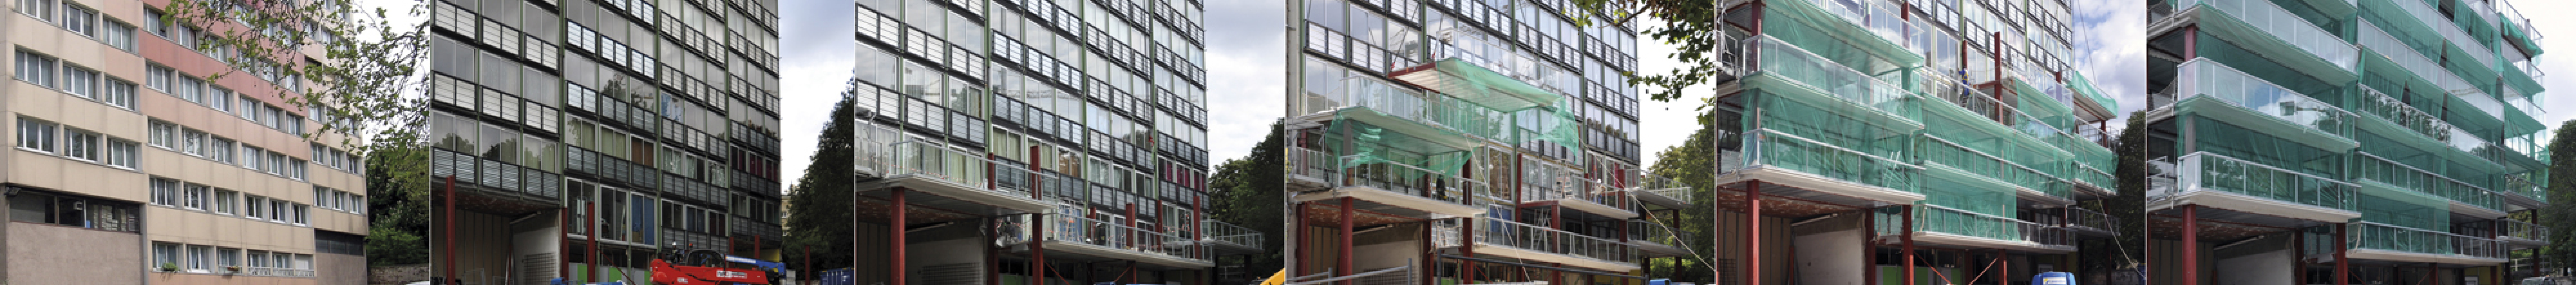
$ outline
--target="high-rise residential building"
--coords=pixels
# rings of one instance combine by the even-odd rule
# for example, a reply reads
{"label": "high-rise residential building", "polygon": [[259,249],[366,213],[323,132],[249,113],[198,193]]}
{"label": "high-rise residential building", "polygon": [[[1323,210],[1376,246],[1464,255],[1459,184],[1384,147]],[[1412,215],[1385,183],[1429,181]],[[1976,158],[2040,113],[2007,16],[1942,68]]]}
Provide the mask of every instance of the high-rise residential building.
{"label": "high-rise residential building", "polygon": [[1639,165],[1637,89],[1621,73],[1637,71],[1638,25],[1559,0],[1302,0],[1288,3],[1287,112],[1281,122],[1286,140],[1287,256],[1290,281],[1356,280],[1361,284],[1544,282],[1548,284],[1642,284],[1646,258],[1685,255],[1669,237],[1645,237],[1659,227],[1644,216],[1650,201],[1677,202],[1673,199],[1641,199]]}
{"label": "high-rise residential building", "polygon": [[2373,0],[2343,1],[2149,0],[2147,150],[2152,166],[2147,196],[2154,234],[2148,245],[2155,284],[2396,284],[2434,280],[2486,284],[2534,273],[2508,272],[2509,252],[2543,245],[2541,227],[2511,217],[2548,204],[2541,188],[2545,163],[2536,155],[2545,124],[2535,120],[2542,90],[2533,58],[2541,51],[2529,21],[2509,5],[2489,0]]}
{"label": "high-rise residential building", "polygon": [[[167,1],[66,0],[10,1],[12,12],[0,21],[0,45],[10,46],[10,81],[0,106],[13,126],[5,130],[16,148],[0,160],[0,186],[5,189],[9,223],[0,224],[1,278],[12,284],[114,283],[119,284],[344,284],[365,281],[367,267],[362,247],[368,227],[360,158],[334,144],[339,134],[313,134],[321,120],[286,99],[305,89],[303,77],[233,68],[238,53],[220,45],[199,45],[217,31],[249,28],[236,21],[201,21],[205,26],[162,21]],[[314,62],[320,55],[286,52],[269,64]]]}
{"label": "high-rise residential building", "polygon": [[731,1],[429,0],[431,25],[428,115],[434,198],[432,239],[434,275],[474,284],[543,284],[559,277],[575,283],[649,279],[648,263],[676,253],[691,254],[679,264],[706,264],[709,256],[735,256],[779,261],[781,238],[779,151],[778,2],[769,0]]}
{"label": "high-rise residential building", "polygon": [[1250,229],[1209,219],[1206,84],[1201,2],[1180,0],[856,0],[856,75],[846,95],[853,101],[857,178],[854,228],[857,283],[932,284],[1216,284],[1218,278],[1249,279],[1241,276],[1218,276],[1218,257],[1259,252],[1263,237]]}
{"label": "high-rise residential building", "polygon": [[[1709,119],[1718,171],[1709,194],[1716,209],[1713,253],[1706,253],[1721,284],[1786,284],[1790,282],[1837,284],[1966,284],[1976,280],[2031,280],[2028,276],[2051,271],[2102,274],[2117,264],[2078,264],[2076,240],[2120,235],[2116,218],[2078,205],[2082,201],[2113,198],[2113,153],[2101,144],[2117,103],[2087,80],[2069,43],[2077,37],[2071,5],[2105,5],[2099,1],[2015,0],[1993,1],[1745,1],[1725,6],[1721,28],[1733,47],[1719,57],[1735,75],[1718,81]],[[2107,247],[2083,255],[2116,254],[2116,248]]]}

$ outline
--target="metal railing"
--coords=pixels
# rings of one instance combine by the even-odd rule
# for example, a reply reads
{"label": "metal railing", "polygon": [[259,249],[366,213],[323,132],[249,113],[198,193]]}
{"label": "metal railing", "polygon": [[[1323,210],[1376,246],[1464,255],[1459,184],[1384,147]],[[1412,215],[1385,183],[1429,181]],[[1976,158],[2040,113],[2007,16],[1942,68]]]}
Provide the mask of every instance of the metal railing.
{"label": "metal railing", "polygon": [[1204,260],[1202,247],[1186,238],[1099,220],[1062,214],[1034,214],[1015,217],[1039,217],[1043,221],[1037,225],[1044,231],[1039,236],[1052,241],[1081,243],[1131,251],[1151,253],[1182,258]]}
{"label": "metal railing", "polygon": [[636,191],[658,191],[651,188],[658,183],[657,169],[605,154],[577,147],[567,147],[566,169],[570,172],[584,173],[605,180],[645,186]]}
{"label": "metal railing", "polygon": [[2355,249],[2372,249],[2437,254],[2446,254],[2488,258],[2503,258],[2505,250],[2503,246],[2496,240],[2428,230],[2364,221],[2357,221],[2349,224],[2348,245]]}
{"label": "metal railing", "polygon": [[2117,232],[2119,230],[2117,226],[2120,222],[2118,218],[2104,213],[2079,207],[2073,207],[2071,206],[2066,208],[2069,214],[2066,218],[2066,225],[2073,226],[2080,226],[2094,229]]}
{"label": "metal railing", "polygon": [[433,149],[431,175],[435,177],[456,177],[457,182],[479,185],[498,190],[525,194],[549,200],[561,198],[561,180],[559,175],[536,169],[518,166],[498,161],[486,160],[470,155],[442,149]]}
{"label": "metal railing", "polygon": [[1634,263],[1638,254],[1635,248],[1617,241],[1506,220],[1480,217],[1466,217],[1461,219],[1477,223],[1473,230],[1476,242],[1543,252],[1573,256],[1603,261]]}
{"label": "metal railing", "polygon": [[917,140],[906,140],[889,144],[889,151],[881,172],[886,177],[900,177],[908,175],[951,182],[966,186],[971,189],[1007,195],[1027,195],[987,187],[988,171],[987,167],[992,163],[981,155],[972,154],[932,142]]}
{"label": "metal railing", "polygon": [[2531,223],[2516,220],[2504,219],[2498,220],[2498,222],[2503,225],[2501,233],[2503,237],[2509,237],[2545,241],[2549,240],[2549,232],[2547,227],[2542,226]]}
{"label": "metal railing", "polygon": [[1346,167],[1342,166],[1341,158],[1316,150],[1289,146],[1287,154],[1291,174],[1321,179],[1331,187],[1354,186],[1369,186],[1384,190],[1433,199],[1463,205],[1473,205],[1469,197],[1473,195],[1491,195],[1492,189],[1483,182],[1431,171],[1407,164],[1383,161],[1363,163]]}
{"label": "metal railing", "polygon": [[2010,218],[1928,204],[1918,204],[1916,212],[1915,231],[1939,232],[1994,239],[2031,242],[2048,245],[2070,245],[2064,230],[2047,225]]}
{"label": "metal railing", "polygon": [[2195,58],[2182,64],[2178,73],[2175,96],[2184,96],[2167,99],[2167,104],[2194,96],[2203,96],[2276,118],[2288,123],[2306,127],[2303,131],[2319,133],[2347,140],[2354,114],[2342,109],[2206,58]]}
{"label": "metal railing", "polygon": [[1640,220],[1631,220],[1627,230],[1627,239],[1634,241],[1644,241],[1667,245],[1681,246],[1682,239],[1668,228],[1652,222]]}
{"label": "metal railing", "polygon": [[1918,118],[1920,110],[1906,106],[1913,100],[1914,93],[1898,85],[1890,83],[1804,49],[1768,35],[1741,40],[1744,50],[1754,52],[1745,58],[1746,63],[1739,64],[1749,69],[1776,76],[1857,105],[1870,107],[1872,111],[1901,118],[1910,119]]}
{"label": "metal railing", "polygon": [[2158,201],[2195,191],[2218,191],[2337,209],[2351,209],[2355,185],[2343,182],[2206,152],[2198,152],[2178,158],[2162,158],[2149,161],[2154,171],[2148,196],[2148,201]]}
{"label": "metal railing", "polygon": [[1731,165],[1722,165],[1720,171],[1730,171],[1752,166],[1772,166],[1845,181],[1878,186],[1910,192],[1916,182],[1919,166],[1808,139],[1767,128],[1745,133],[1744,159],[1739,162],[1729,161]]}
{"label": "metal railing", "polygon": [[1206,233],[1208,239],[1217,242],[1221,242],[1255,248],[1261,248],[1265,246],[1264,235],[1260,232],[1247,228],[1216,220],[1203,220],[1201,226]]}
{"label": "metal railing", "polygon": [[2501,199],[2490,190],[2434,173],[2385,159],[2369,153],[2358,153],[2358,159],[2353,160],[2354,167],[2350,178],[2358,180],[2363,179],[2384,183],[2408,190],[2442,197],[2454,201],[2495,210],[2503,210]]}
{"label": "metal railing", "polygon": [[2310,54],[2331,63],[2348,72],[2352,70],[2357,61],[2357,49],[2336,35],[2314,25],[2269,1],[2224,1],[2202,0],[2178,0],[2176,4],[2185,7],[2200,5],[2211,7],[2246,23],[2256,29],[2266,31],[2266,35],[2277,38]]}

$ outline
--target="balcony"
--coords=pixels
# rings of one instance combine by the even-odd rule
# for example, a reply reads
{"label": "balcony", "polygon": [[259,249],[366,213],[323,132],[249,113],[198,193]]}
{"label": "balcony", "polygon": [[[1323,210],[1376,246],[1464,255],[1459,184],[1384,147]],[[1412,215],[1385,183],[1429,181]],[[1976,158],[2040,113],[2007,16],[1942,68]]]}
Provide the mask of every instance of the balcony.
{"label": "balcony", "polygon": [[2152,110],[2147,114],[2150,121],[2186,114],[2195,114],[2261,131],[2265,134],[2331,151],[2340,152],[2358,147],[2359,142],[2346,136],[2354,115],[2340,108],[2306,96],[2206,58],[2195,58],[2181,65],[2170,93],[2153,94],[2149,99]]}
{"label": "balcony", "polygon": [[[2063,253],[2075,251],[2066,229],[2016,219],[1927,204],[1915,205],[1913,228],[1911,234],[1916,242],[1982,248],[1992,248],[2045,253]],[[1898,224],[1901,228],[1902,221],[1880,220],[1879,224]],[[1876,218],[1885,219],[1892,217],[1881,215]]]}
{"label": "balcony", "polygon": [[2496,222],[2503,226],[2499,240],[2507,243],[2512,246],[2522,248],[2529,248],[2548,245],[2549,229],[2543,226],[2517,220],[2505,219],[2497,219]]}
{"label": "balcony", "polygon": [[783,236],[783,231],[780,226],[766,222],[740,217],[734,217],[732,222],[726,224],[731,228],[730,233],[738,237],[756,237],[771,241],[779,241]]}
{"label": "balcony", "polygon": [[2361,86],[2360,97],[2354,106],[2361,119],[2359,129],[2370,131],[2398,143],[2432,153],[2446,160],[2477,167],[2486,171],[2504,171],[2502,163],[2482,156],[2477,153],[2494,148],[2492,144],[2440,119],[2440,117],[2416,108],[2398,99],[2380,92],[2368,86]]}
{"label": "balcony", "polygon": [[655,184],[658,180],[658,169],[606,154],[596,152],[578,147],[565,147],[567,154],[566,170],[571,174],[585,175],[597,182],[613,182],[633,187],[637,191],[655,191]]}
{"label": "balcony", "polygon": [[1894,204],[1910,204],[1924,199],[1924,195],[1908,190],[1916,187],[1916,178],[1922,167],[1796,136],[1769,129],[1758,129],[1744,135],[1741,153],[1724,153],[1721,157],[1740,155],[1742,160],[1722,160],[1715,184],[1722,185],[1755,180],[1812,191]]}
{"label": "balcony", "polygon": [[861,148],[858,154],[859,168],[882,179],[862,183],[857,189],[865,190],[899,188],[930,194],[941,199],[924,199],[911,201],[917,204],[940,206],[951,209],[970,209],[981,205],[1021,212],[1039,212],[1053,209],[1053,203],[1037,199],[1031,192],[1017,191],[994,187],[988,176],[995,164],[982,155],[947,147],[935,142],[916,140],[904,140],[886,144],[883,149]]}
{"label": "balcony", "polygon": [[2548,191],[2542,186],[2537,183],[2525,179],[2519,175],[2506,175],[2502,178],[2504,183],[2499,192],[2510,194],[2505,196],[2510,203],[2530,208],[2538,208],[2548,203]]}
{"label": "balcony", "polygon": [[1972,187],[1990,189],[2010,189],[2016,196],[2057,205],[2072,204],[2070,187],[2063,187],[2067,184],[2058,179],[2023,165],[2007,161],[1984,152],[1974,150],[1940,137],[1927,136],[1918,143],[1917,155],[1923,159],[1917,164],[1932,170],[1924,172],[1927,176],[1952,182],[1981,184]]}
{"label": "balcony", "polygon": [[1926,59],[1908,50],[1900,43],[1904,22],[1901,10],[1893,10],[1890,3],[1879,1],[1784,1],[1765,5],[1765,24],[1806,24],[1805,30],[1820,32],[1809,37],[1829,37],[1840,42],[1836,44],[1883,58],[1898,66],[1914,66],[1922,64]]}
{"label": "balcony", "polygon": [[498,161],[486,160],[470,155],[442,149],[432,149],[431,177],[454,177],[457,183],[481,187],[459,188],[487,190],[504,197],[513,197],[522,201],[550,207],[556,205],[561,197],[562,178],[558,175],[536,169],[518,166]]}
{"label": "balcony", "polygon": [[1492,255],[1617,272],[1643,269],[1636,261],[1640,255],[1634,246],[1614,240],[1600,238],[1505,220],[1480,217],[1463,217],[1456,220],[1474,223],[1472,229],[1474,253]]}
{"label": "balcony", "polygon": [[2360,217],[2362,213],[2351,210],[2357,185],[2205,152],[2198,152],[2178,158],[2164,158],[2149,160],[2152,170],[2147,197],[2149,211],[2184,205],[2199,205],[2240,212],[2310,221],[2341,222]]}
{"label": "balcony", "polygon": [[1758,90],[1765,94],[1816,107],[1824,112],[1903,131],[1921,129],[1919,100],[1912,91],[1856,70],[1768,35],[1739,41],[1749,53],[1743,64],[1751,72],[1739,81],[1744,90]]}
{"label": "balcony", "polygon": [[[1073,259],[1128,260],[1160,266],[1197,269],[1210,267],[1214,264],[1206,258],[1207,248],[1186,238],[1083,217],[1058,214],[1029,214],[1006,217],[1006,225],[1012,226],[1003,235],[1005,244],[1026,241],[1020,237],[1034,236],[1042,238],[1042,247],[1052,253],[1070,253],[1081,257],[1065,257]],[[1042,221],[1035,223],[1037,235],[1027,234],[1031,228],[1017,225],[1029,225],[1032,218]]]}
{"label": "balcony", "polygon": [[2357,78],[2354,70],[2358,57],[2357,49],[2335,34],[2327,31],[2268,1],[2176,0],[2175,4],[2195,13],[2203,30],[2219,36],[2238,39],[2231,41],[2290,67],[2329,82],[2340,82]]}
{"label": "balcony", "polygon": [[1359,158],[1329,155],[1323,151],[1289,146],[1286,157],[1289,162],[1291,184],[1323,187],[1330,191],[1295,194],[1294,199],[1300,202],[1349,197],[1378,204],[1421,212],[1423,219],[1438,215],[1455,216],[1471,216],[1483,213],[1485,209],[1475,206],[1494,201],[1505,201],[1483,182],[1425,169],[1412,165],[1387,161],[1364,161]]}
{"label": "balcony", "polygon": [[1631,220],[1626,232],[1628,243],[1636,247],[1643,258],[1675,256],[1686,256],[1693,253],[1684,247],[1686,240],[1675,234],[1671,229],[1657,223],[1640,220]]}
{"label": "balcony", "polygon": [[1569,209],[1601,215],[1614,219],[1629,219],[1639,215],[1628,202],[1628,197],[1618,195],[1624,191],[1610,188],[1603,182],[1582,177],[1580,173],[1545,161],[1525,158],[1520,164],[1522,184],[1519,203],[1553,203]]}
{"label": "balcony", "polygon": [[1202,220],[1200,226],[1206,235],[1202,240],[1218,253],[1248,253],[1261,252],[1266,245],[1263,233],[1251,229],[1215,220]]}
{"label": "balcony", "polygon": [[2492,265],[2506,262],[2504,245],[2497,240],[2362,221],[2347,224],[2347,244],[2350,249],[2346,254],[2351,259],[2439,263],[2461,265]]}
{"label": "balcony", "polygon": [[[2414,0],[2368,0],[2373,3],[2360,4],[2364,11],[2365,17],[2373,16],[2395,18],[2395,20],[2412,20],[2420,25],[2415,26],[2403,25],[2388,28],[2408,29],[2411,34],[2429,32],[2440,36],[2442,41],[2448,42],[2462,54],[2479,55],[2491,55],[2496,52],[2484,45],[2484,41],[2480,41],[2470,35],[2433,7],[2427,5],[2426,1]],[[2465,56],[2474,59],[2485,67],[2492,67],[2496,65],[2495,59],[2484,56]]]}
{"label": "balcony", "polygon": [[2387,187],[2434,196],[2446,201],[2451,212],[2486,218],[2497,218],[2505,215],[2500,197],[2494,193],[2483,188],[2393,161],[2368,153],[2359,153],[2353,160],[2353,169],[2349,174],[2353,183],[2374,187]]}
{"label": "balcony", "polygon": [[1645,177],[1643,186],[1637,190],[1629,191],[1638,201],[1671,209],[1682,209],[1690,206],[1694,198],[1694,189],[1672,178],[1657,176]]}
{"label": "balcony", "polygon": [[2064,208],[2067,212],[2061,225],[2077,233],[2085,233],[2102,234],[2115,236],[2120,234],[2119,219],[2104,213],[2084,208],[2071,206]]}

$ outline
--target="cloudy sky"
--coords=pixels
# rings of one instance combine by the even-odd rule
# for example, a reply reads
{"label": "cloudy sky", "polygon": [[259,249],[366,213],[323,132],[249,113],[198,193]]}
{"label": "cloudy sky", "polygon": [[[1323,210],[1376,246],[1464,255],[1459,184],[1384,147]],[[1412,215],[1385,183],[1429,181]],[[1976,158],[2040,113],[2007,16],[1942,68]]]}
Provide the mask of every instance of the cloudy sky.
{"label": "cloudy sky", "polygon": [[[1206,0],[1207,50],[1211,161],[1243,157],[1264,134],[1268,124],[1281,116],[1284,93],[1285,1],[1267,0]],[[784,160],[789,184],[804,170],[826,115],[850,75],[855,45],[851,20],[852,2],[841,0],[784,0],[782,34],[795,35],[783,38],[784,76]],[[2079,0],[2072,9],[2079,29],[2074,40],[2078,66],[2104,90],[2119,101],[2121,115],[2144,107],[2144,10],[2132,1]],[[1663,122],[1689,122],[1706,92],[1700,91],[1685,99],[1668,102],[1647,101],[1642,105],[1642,145],[1649,155],[1676,145],[1698,126]],[[2576,18],[2536,18],[2531,21],[2541,30],[2543,46],[2576,47]],[[1649,41],[1641,44],[1640,62],[1645,72],[1667,71],[1682,66],[1667,56],[1674,47]],[[2542,73],[2576,75],[2576,56],[2543,56],[2540,62]],[[2576,8],[2576,1],[2522,1],[2522,11],[2563,11]],[[2552,125],[2576,117],[2576,108],[2560,107],[2553,112],[2535,115]],[[2576,80],[2542,80],[2551,90],[2576,90]],[[2544,100],[2543,105],[2574,106],[2566,103]],[[2544,37],[2559,32],[2567,36]]]}

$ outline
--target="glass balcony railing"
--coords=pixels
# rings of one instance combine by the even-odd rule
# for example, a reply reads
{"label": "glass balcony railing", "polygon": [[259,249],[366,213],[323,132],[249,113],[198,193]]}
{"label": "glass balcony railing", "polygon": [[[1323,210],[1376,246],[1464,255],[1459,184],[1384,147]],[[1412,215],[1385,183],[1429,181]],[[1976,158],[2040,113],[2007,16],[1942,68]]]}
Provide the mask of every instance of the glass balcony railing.
{"label": "glass balcony railing", "polygon": [[1927,204],[1918,204],[1914,223],[1916,231],[1938,232],[1985,238],[2013,241],[2024,241],[2047,245],[2071,245],[2065,230],[2051,226],[2015,219]]}
{"label": "glass balcony railing", "polygon": [[1460,218],[1477,223],[1473,228],[1475,241],[1487,244],[1579,257],[1608,262],[1635,263],[1638,255],[1635,247],[1614,240],[1588,236],[1550,228],[1535,226],[1507,220],[1478,217]]}
{"label": "glass balcony railing", "polygon": [[2547,227],[2542,226],[2527,222],[2507,219],[2499,219],[2498,222],[2503,225],[2502,236],[2532,240],[2548,241],[2549,232]]}
{"label": "glass balcony railing", "polygon": [[915,140],[906,140],[888,144],[883,165],[878,167],[884,177],[916,176],[959,184],[975,190],[993,192],[1008,195],[1027,195],[991,188],[988,183],[988,166],[993,164],[983,156],[947,147],[934,142]]}
{"label": "glass balcony railing", "polygon": [[[1042,238],[1047,241],[1085,244],[1123,250],[1197,260],[1207,260],[1205,248],[1187,238],[1129,226],[1123,224],[1064,214],[1029,214],[1004,217],[1000,236],[997,241],[1003,243],[1024,242],[1030,237]],[[1033,223],[1037,232],[1031,233]]]}
{"label": "glass balcony railing", "polygon": [[2478,238],[2450,233],[2411,228],[2365,221],[2357,221],[2348,224],[2348,246],[2353,249],[2370,249],[2435,254],[2458,255],[2487,258],[2504,258],[2504,247],[2494,239]]}
{"label": "glass balcony railing", "polygon": [[2163,158],[2149,161],[2155,172],[2150,180],[2160,185],[2151,185],[2147,200],[2154,201],[2196,191],[2218,191],[2335,209],[2350,210],[2356,185],[2206,152],[2197,152],[2178,158]]}
{"label": "glass balcony railing", "polygon": [[2541,185],[2523,178],[2518,175],[2505,175],[2503,178],[2503,187],[2500,192],[2513,194],[2528,198],[2543,203],[2549,203],[2548,191]]}
{"label": "glass balcony railing", "polygon": [[2094,169],[2087,165],[2076,165],[2076,170],[2069,172],[2074,174],[2069,181],[2088,184],[2097,189],[2103,189],[2108,190],[2115,186],[2114,180],[2109,173],[2096,169]]}
{"label": "glass balcony railing", "polygon": [[2159,98],[2150,98],[2152,106],[2163,107],[2191,97],[2203,96],[2306,128],[2297,131],[2322,135],[2349,141],[2348,131],[2353,114],[2340,108],[2298,93],[2206,58],[2196,58],[2180,65],[2173,93],[2157,94]]}
{"label": "glass balcony railing", "polygon": [[2503,209],[2501,199],[2492,192],[2477,186],[2407,165],[2388,160],[2369,153],[2359,153],[2353,161],[2355,170],[2350,173],[2351,179],[2377,181],[2409,190],[2441,197],[2462,203],[2499,211]]}
{"label": "glass balcony railing", "polygon": [[1346,166],[1343,158],[1327,154],[1323,151],[1289,146],[1287,154],[1291,174],[1320,179],[1332,187],[1355,186],[1368,186],[1389,191],[1463,205],[1478,205],[1482,201],[1507,201],[1484,182],[1432,171],[1408,164],[1384,161],[1360,163]]}
{"label": "glass balcony railing", "polygon": [[[653,185],[658,182],[657,169],[609,155],[578,147],[566,147],[566,168],[567,172],[586,174],[598,179],[636,185]],[[633,191],[655,191],[648,186]]]}
{"label": "glass balcony railing", "polygon": [[1982,176],[2059,197],[2070,197],[2072,193],[2066,193],[2064,187],[2050,187],[2057,179],[2027,166],[2007,161],[1982,152],[1973,150],[1943,138],[1927,136],[1919,142],[1922,146],[1915,151],[1926,162],[1949,166],[1974,175]]}
{"label": "glass balcony railing", "polygon": [[1910,192],[1915,186],[1919,166],[1795,136],[1769,129],[1759,129],[1744,135],[1744,159],[1740,161],[1722,161],[1721,170],[1732,170],[1752,166],[1766,166],[1777,167],[1850,182],[1877,186]]}
{"label": "glass balcony railing", "polygon": [[1216,220],[1202,220],[1201,226],[1208,236],[1206,238],[1212,241],[1254,248],[1261,248],[1265,246],[1264,235],[1260,232],[1244,227]]}
{"label": "glass balcony railing", "polygon": [[[2269,1],[2176,0],[2176,4],[2185,6],[2198,5],[2214,8],[2257,29],[2267,31],[2269,35],[2348,72],[2352,71],[2357,60],[2357,50],[2336,35],[2314,25]],[[2402,2],[2411,0],[2394,0]]]}
{"label": "glass balcony railing", "polygon": [[1627,230],[1627,239],[1634,241],[1643,241],[1672,246],[1682,246],[1683,239],[1673,233],[1670,229],[1652,222],[1640,220],[1631,220]]}
{"label": "glass balcony railing", "polygon": [[[500,191],[524,194],[550,201],[560,198],[562,183],[559,175],[540,170],[497,161],[483,159],[470,155],[442,149],[432,149],[432,177],[455,177],[456,182],[477,185]],[[590,164],[580,163],[586,161],[571,161],[569,165],[579,168]],[[578,152],[579,148],[571,148]]]}
{"label": "glass balcony railing", "polygon": [[2427,5],[2426,1],[2408,0],[2384,0],[2395,5],[2362,5],[2366,7],[2388,6],[2396,7],[2407,16],[2428,27],[2433,32],[2440,35],[2444,40],[2453,44],[2465,51],[2469,55],[2464,57],[2474,58],[2484,66],[2495,66],[2495,60],[2486,56],[2495,53],[2481,42],[2477,40],[2432,7]]}
{"label": "glass balcony railing", "polygon": [[2071,206],[2066,208],[2069,214],[2064,225],[2085,227],[2100,230],[2118,232],[2120,222],[2118,218],[2104,213],[2084,208]]}
{"label": "glass balcony railing", "polygon": [[1644,179],[1643,187],[1644,191],[1671,198],[1686,203],[1693,201],[1694,196],[1694,192],[1692,188],[1672,178],[1660,176],[1649,176]]}
{"label": "glass balcony railing", "polygon": [[1750,71],[1775,76],[1800,87],[1856,105],[1866,107],[1884,115],[1903,120],[1914,120],[1920,112],[1911,105],[1913,92],[1851,68],[1768,35],[1743,40],[1744,50],[1753,51],[1747,58],[1749,62],[1739,65],[1748,67]]}

